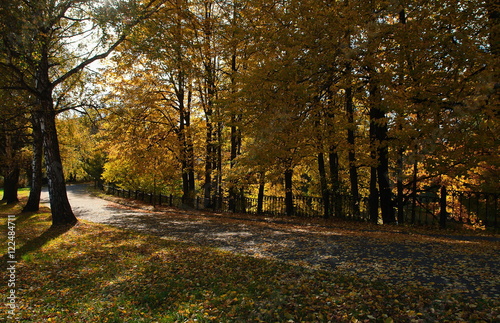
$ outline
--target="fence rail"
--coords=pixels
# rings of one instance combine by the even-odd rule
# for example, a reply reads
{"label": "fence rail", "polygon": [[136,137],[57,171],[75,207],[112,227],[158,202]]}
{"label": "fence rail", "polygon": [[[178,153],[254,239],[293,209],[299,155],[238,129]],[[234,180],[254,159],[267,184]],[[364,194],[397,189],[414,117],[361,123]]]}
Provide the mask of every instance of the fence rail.
{"label": "fence rail", "polygon": [[[500,225],[500,194],[477,192],[448,191],[444,189],[440,192],[417,194],[407,198],[401,207],[403,215],[399,222],[421,225],[439,225],[443,227],[448,223],[453,222],[498,229]],[[159,205],[181,208],[208,209],[216,211],[257,214],[266,214],[278,216],[287,215],[285,197],[266,196],[260,201],[256,198],[248,197],[218,198],[214,197],[210,199],[198,197],[191,199],[185,199],[179,196],[149,193],[138,190],[126,190],[110,185],[103,188],[109,194],[121,197],[138,200],[154,205]],[[364,221],[369,221],[368,198],[363,198],[356,200],[350,195],[329,196],[328,210],[324,210],[325,204],[322,197],[294,196],[293,201],[293,215],[303,217],[323,217],[327,215],[332,217]]]}

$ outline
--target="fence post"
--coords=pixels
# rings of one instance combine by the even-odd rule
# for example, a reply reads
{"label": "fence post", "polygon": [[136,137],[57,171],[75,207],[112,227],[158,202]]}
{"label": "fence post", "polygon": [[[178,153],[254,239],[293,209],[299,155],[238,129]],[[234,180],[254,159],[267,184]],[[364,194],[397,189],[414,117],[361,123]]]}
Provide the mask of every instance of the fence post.
{"label": "fence post", "polygon": [[446,227],[447,209],[446,211],[447,205],[447,191],[445,186],[443,186],[442,185],[440,195],[441,193],[440,200],[440,228],[444,229]]}

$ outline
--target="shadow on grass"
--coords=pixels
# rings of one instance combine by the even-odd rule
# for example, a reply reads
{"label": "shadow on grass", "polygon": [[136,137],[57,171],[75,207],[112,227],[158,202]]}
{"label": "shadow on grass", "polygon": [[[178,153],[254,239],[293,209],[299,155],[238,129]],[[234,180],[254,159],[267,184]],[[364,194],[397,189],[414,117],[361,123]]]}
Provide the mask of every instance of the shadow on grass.
{"label": "shadow on grass", "polygon": [[10,203],[8,204],[4,201],[0,201],[0,211],[2,214],[6,214],[11,213],[10,211],[18,212],[18,210],[16,210],[16,207],[18,207],[20,203],[21,202]]}
{"label": "shadow on grass", "polygon": [[39,210],[35,211],[23,212],[19,213],[17,217],[16,218],[16,223],[20,224],[21,223],[31,218],[32,216],[37,215],[44,213],[46,213],[50,214],[51,212],[50,208],[46,207],[40,207]]}
{"label": "shadow on grass", "polygon": [[[47,243],[56,238],[67,232],[74,227],[74,223],[70,225],[58,226],[53,226],[48,229],[39,236],[26,242],[22,247],[16,250],[16,256],[19,259],[26,254],[35,251],[39,249]],[[7,260],[9,254],[5,254],[1,257],[3,261]],[[24,219],[27,219],[34,214],[30,214]]]}

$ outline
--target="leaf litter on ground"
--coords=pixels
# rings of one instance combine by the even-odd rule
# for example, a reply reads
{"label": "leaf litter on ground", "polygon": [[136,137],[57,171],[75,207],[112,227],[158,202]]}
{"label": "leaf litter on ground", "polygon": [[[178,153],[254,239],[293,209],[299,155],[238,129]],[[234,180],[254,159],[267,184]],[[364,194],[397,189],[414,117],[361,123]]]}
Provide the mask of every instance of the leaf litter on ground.
{"label": "leaf litter on ground", "polygon": [[[498,265],[498,242],[480,239],[466,240],[423,232],[416,232],[402,228],[382,228],[360,223],[324,223],[306,224],[297,219],[255,221],[251,218],[239,219],[232,215],[195,214],[183,215],[205,221],[223,221],[232,225],[256,225],[261,228],[300,236],[299,241],[307,247],[298,249],[299,255],[292,257],[294,247],[284,244],[285,262],[266,256],[256,257],[226,251],[202,244],[198,241],[180,241],[89,222],[81,222],[71,229],[50,235],[50,210],[43,209],[37,214],[22,215],[15,209],[6,210],[1,206],[3,232],[7,232],[5,214],[18,214],[16,238],[18,248],[17,281],[18,301],[17,318],[25,322],[326,322],[492,322],[500,320],[500,305],[498,294],[490,294],[492,285],[498,285],[498,276],[491,276],[493,268],[485,268],[483,264]],[[340,245],[349,241],[355,244],[366,243],[358,248],[347,245],[338,249],[339,253],[352,253],[340,266],[325,268],[328,262],[316,266],[307,261],[308,247],[314,255],[314,246],[307,245],[309,235],[314,233],[329,237],[341,237]],[[401,262],[397,254],[383,256],[383,248],[397,243],[407,249],[393,252],[410,253],[419,252],[424,257],[433,256],[432,273],[418,272],[418,260]],[[456,277],[456,282],[446,282],[447,288],[437,287],[430,281],[414,279],[419,275],[438,277]],[[462,261],[453,266],[444,266],[439,262],[450,255]],[[460,286],[461,276],[474,276],[475,286]],[[377,251],[361,252],[373,243],[382,248]],[[1,284],[0,293],[7,296],[7,286]],[[1,315],[8,313],[4,302],[0,306]],[[464,293],[464,288],[475,288],[475,293]],[[46,241],[36,241],[44,236]],[[269,245],[271,249],[280,247]]]}

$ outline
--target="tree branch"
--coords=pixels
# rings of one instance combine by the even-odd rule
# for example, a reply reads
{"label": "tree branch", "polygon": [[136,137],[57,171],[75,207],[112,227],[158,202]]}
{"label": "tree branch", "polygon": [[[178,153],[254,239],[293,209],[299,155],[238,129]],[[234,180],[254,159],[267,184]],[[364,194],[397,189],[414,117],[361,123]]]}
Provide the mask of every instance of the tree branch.
{"label": "tree branch", "polygon": [[85,60],[61,76],[52,83],[54,87],[63,82],[70,77],[84,69],[87,66],[94,62],[105,58],[111,54],[123,41],[125,41],[130,34],[133,28],[144,20],[148,18],[160,9],[163,3],[164,3],[168,0],[161,0],[152,10],[148,11],[146,10],[151,7],[156,0],[150,0],[146,6],[144,12],[136,19],[132,23],[128,24],[120,37],[104,52],[96,55]]}

